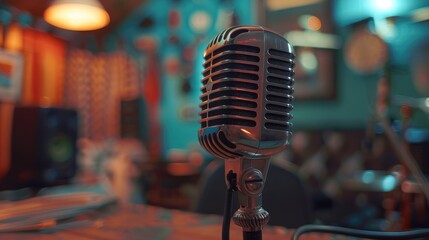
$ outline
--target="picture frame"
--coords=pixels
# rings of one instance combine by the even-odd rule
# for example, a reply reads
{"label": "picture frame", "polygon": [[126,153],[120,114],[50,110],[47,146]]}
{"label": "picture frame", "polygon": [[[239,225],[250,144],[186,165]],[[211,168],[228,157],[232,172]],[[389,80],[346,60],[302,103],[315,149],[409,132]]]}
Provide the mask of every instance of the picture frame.
{"label": "picture frame", "polygon": [[0,49],[0,101],[17,101],[21,97],[22,81],[23,83],[24,62],[23,57],[20,53],[9,51],[4,49]]}
{"label": "picture frame", "polygon": [[337,93],[336,73],[335,68],[337,61],[338,50],[340,47],[339,39],[336,34],[335,27],[332,16],[332,0],[312,0],[296,1],[288,0],[284,1],[274,0],[267,0],[263,5],[258,7],[260,9],[259,18],[261,24],[285,37],[293,46],[295,51],[295,70],[294,96],[297,101],[304,100],[332,100],[336,99]]}

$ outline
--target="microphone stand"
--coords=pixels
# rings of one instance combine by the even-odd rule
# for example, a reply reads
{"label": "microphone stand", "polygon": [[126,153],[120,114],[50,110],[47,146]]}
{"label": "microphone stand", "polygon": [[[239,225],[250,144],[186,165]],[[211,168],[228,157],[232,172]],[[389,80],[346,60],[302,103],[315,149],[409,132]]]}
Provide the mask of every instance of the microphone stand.
{"label": "microphone stand", "polygon": [[[235,224],[243,228],[243,240],[262,240],[262,228],[268,223],[269,217],[269,213],[262,208],[262,190],[263,190],[267,172],[269,167],[269,159],[249,159],[239,158],[235,159],[227,160],[225,164],[226,181],[228,186],[230,186],[230,178],[228,179],[231,173],[235,173],[238,179],[236,179],[238,194],[238,198],[240,207],[234,214],[232,218]],[[225,214],[224,218],[231,217],[226,215]]]}

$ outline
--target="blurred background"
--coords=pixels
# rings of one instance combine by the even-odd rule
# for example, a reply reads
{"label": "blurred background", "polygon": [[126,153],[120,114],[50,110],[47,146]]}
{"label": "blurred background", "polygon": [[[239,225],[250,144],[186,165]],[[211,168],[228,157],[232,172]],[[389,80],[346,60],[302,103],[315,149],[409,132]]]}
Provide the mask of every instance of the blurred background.
{"label": "blurred background", "polygon": [[[397,230],[429,225],[427,201],[412,173],[392,143],[377,115],[381,115],[401,141],[401,145],[414,159],[423,175],[429,172],[429,2],[425,0],[402,1],[398,0],[185,0],[55,0],[1,0],[0,8],[0,189],[6,192],[2,197],[19,199],[30,196],[47,187],[56,187],[63,191],[74,191],[73,186],[90,187],[99,192],[100,183],[124,202],[142,203],[177,209],[192,210],[200,191],[200,184],[205,172],[214,159],[200,147],[197,138],[203,53],[207,44],[216,34],[232,25],[262,25],[282,34],[295,48],[296,54],[293,140],[289,148],[272,160],[296,173],[307,185],[315,220],[324,223],[372,229]],[[85,5],[100,12],[89,13],[97,18],[78,26],[84,16],[69,20],[59,18],[78,15],[58,12],[64,3]],[[84,14],[84,7],[79,6],[79,14]]]}

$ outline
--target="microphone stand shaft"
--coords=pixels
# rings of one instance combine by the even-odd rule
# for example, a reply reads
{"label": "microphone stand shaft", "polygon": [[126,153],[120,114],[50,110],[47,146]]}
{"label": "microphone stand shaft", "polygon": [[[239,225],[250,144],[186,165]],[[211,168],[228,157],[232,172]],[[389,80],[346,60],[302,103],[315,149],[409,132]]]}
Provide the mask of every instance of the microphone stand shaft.
{"label": "microphone stand shaft", "polygon": [[[262,230],[269,220],[269,213],[262,208],[262,192],[265,182],[265,178],[269,165],[269,159],[232,159],[227,161],[226,160],[225,171],[227,177],[230,172],[236,173],[237,179],[237,189],[240,208],[233,214],[232,219],[236,225],[242,227],[243,231],[243,240],[262,240]],[[226,179],[227,184],[230,182]]]}

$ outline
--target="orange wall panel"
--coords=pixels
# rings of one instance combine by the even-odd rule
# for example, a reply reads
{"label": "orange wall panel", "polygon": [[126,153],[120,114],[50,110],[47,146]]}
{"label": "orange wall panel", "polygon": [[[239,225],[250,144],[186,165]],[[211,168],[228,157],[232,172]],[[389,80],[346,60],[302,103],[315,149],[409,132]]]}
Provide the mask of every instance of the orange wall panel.
{"label": "orange wall panel", "polygon": [[61,106],[63,103],[63,97],[64,75],[66,52],[66,45],[64,41],[60,39],[43,32],[40,32],[33,29],[24,29],[23,34],[23,49],[25,68],[22,102],[25,104],[30,104],[52,106]]}

